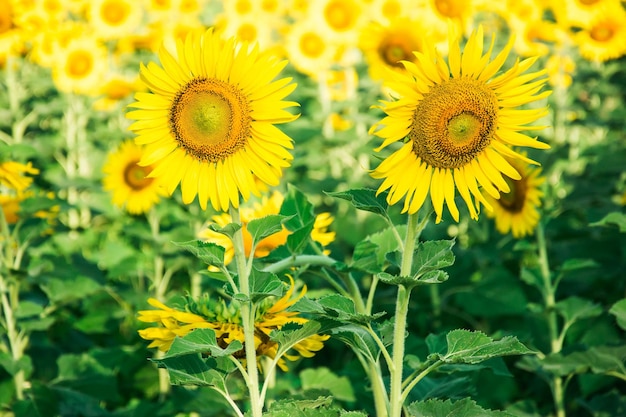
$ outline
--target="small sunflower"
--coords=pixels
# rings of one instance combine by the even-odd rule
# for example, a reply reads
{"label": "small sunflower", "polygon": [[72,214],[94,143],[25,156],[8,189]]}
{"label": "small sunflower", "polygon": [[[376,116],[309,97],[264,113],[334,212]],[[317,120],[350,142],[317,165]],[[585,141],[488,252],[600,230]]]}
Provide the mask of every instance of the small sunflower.
{"label": "small sunflower", "polygon": [[404,71],[403,61],[418,63],[413,51],[421,51],[422,36],[424,30],[418,20],[412,20],[405,18],[398,18],[385,25],[373,22],[362,31],[360,38],[359,46],[363,53],[368,66],[368,71],[371,78],[375,80],[382,80],[387,70]]}
{"label": "small sunflower", "polygon": [[[227,305],[224,300],[212,300],[205,296],[200,302],[187,299],[186,311],[180,311],[169,307],[155,299],[149,299],[148,303],[159,310],[140,310],[138,320],[143,322],[160,324],[161,327],[155,327],[139,330],[140,337],[153,342],[147,347],[156,347],[162,351],[168,351],[176,336],[181,337],[198,328],[209,328],[215,331],[217,341],[220,347],[225,348],[236,339],[244,344],[244,336],[239,307],[235,304]],[[255,329],[254,333],[256,350],[259,359],[264,356],[274,359],[278,352],[279,344],[270,338],[271,331],[279,330],[288,323],[305,324],[308,320],[295,311],[285,311],[305,295],[306,286],[293,298],[294,282],[290,276],[290,286],[279,300],[266,299],[258,306],[255,318]],[[329,339],[329,335],[313,335],[297,343],[292,349],[297,353],[288,353],[278,359],[277,364],[284,371],[288,370],[286,360],[294,361],[302,357],[310,357],[323,348],[323,342]],[[241,360],[245,357],[244,348],[232,355]]]}
{"label": "small sunflower", "polygon": [[606,7],[600,9],[588,19],[588,23],[584,26],[582,30],[576,34],[574,38],[582,57],[591,61],[602,62],[619,58],[626,54],[626,12],[620,4],[613,7]]}
{"label": "small sunflower", "polygon": [[66,46],[60,46],[57,52],[57,56],[54,61],[52,69],[52,74],[55,84],[60,91],[67,93],[94,95],[98,93],[98,88],[100,80],[104,77],[107,69],[106,58],[106,49],[96,37],[92,35],[83,34],[79,37],[75,37],[69,41]]}
{"label": "small sunflower", "polygon": [[97,35],[104,39],[116,39],[130,35],[138,28],[142,21],[143,13],[143,9],[140,2],[133,0],[93,0],[89,3],[88,10],[88,18],[91,26]]}
{"label": "small sunflower", "polygon": [[290,26],[285,36],[285,52],[290,62],[296,70],[311,77],[312,79],[317,80],[322,77],[319,75],[325,73],[337,62],[340,50],[330,37],[328,32],[320,31],[317,23],[309,19],[304,19],[295,24]]}
{"label": "small sunflower", "polygon": [[503,193],[499,199],[494,199],[488,195],[487,198],[494,210],[487,215],[494,218],[497,230],[504,235],[511,232],[514,238],[520,238],[532,234],[539,221],[540,216],[538,209],[541,203],[540,198],[544,195],[540,188],[546,178],[540,177],[541,169],[532,167],[519,161],[510,160],[510,162],[520,174],[521,178],[516,180],[505,178],[511,190],[509,193]]}
{"label": "small sunflower", "polygon": [[35,175],[39,173],[39,170],[33,167],[31,162],[24,164],[13,161],[7,161],[3,162],[0,162],[0,185],[8,188],[17,192],[23,192],[33,181],[32,177],[24,176],[27,174]]}
{"label": "small sunflower", "polygon": [[[274,191],[269,197],[264,196],[260,202],[255,202],[252,207],[242,207],[240,211],[245,252],[246,256],[250,255],[252,248],[252,237],[247,229],[247,225],[250,221],[272,215],[279,214],[284,197],[280,192]],[[334,241],[335,233],[328,230],[334,219],[329,213],[322,213],[316,216],[311,238],[323,246],[327,246]],[[286,243],[290,232],[284,226],[282,230],[258,242],[254,252],[254,257],[260,258],[268,255],[273,250]],[[234,256],[233,242],[225,235],[206,228],[199,233],[199,238],[205,241],[214,243],[225,248],[225,263],[229,264]],[[212,216],[212,222],[222,228],[233,221],[228,213]]]}
{"label": "small sunflower", "polygon": [[209,201],[216,210],[227,211],[230,206],[238,207],[240,198],[247,200],[251,193],[258,195],[259,189],[254,180],[258,179],[271,186],[278,185],[283,169],[290,165],[292,140],[273,124],[292,121],[297,117],[284,109],[298,104],[282,100],[296,88],[289,77],[273,81],[286,64],[254,48],[238,44],[233,37],[225,41],[210,29],[200,36],[189,35],[184,42],[177,42],[177,56],[172,56],[165,48],[161,48],[159,55],[163,68],[154,63],[141,66],[140,76],[152,93],[136,93],[136,102],[129,106],[140,109],[127,113],[128,117],[137,121],[129,128],[138,135],[135,139],[137,144],[148,145],[140,165],[155,165],[150,177],[162,177],[169,195],[181,184],[183,203],[190,204],[197,195],[201,207],[205,210]]}
{"label": "small sunflower", "polygon": [[382,109],[387,115],[369,131],[385,140],[377,151],[399,141],[404,144],[384,161],[370,174],[375,178],[384,179],[378,190],[378,194],[389,188],[388,202],[393,205],[405,196],[403,212],[416,213],[429,193],[437,216],[436,223],[441,221],[444,201],[455,221],[459,221],[459,211],[454,200],[456,188],[465,202],[473,219],[477,219],[481,203],[491,210],[478,185],[495,198],[499,198],[499,191],[510,192],[509,186],[501,174],[520,180],[520,175],[503,156],[534,162],[510,148],[511,145],[545,149],[549,146],[523,134],[521,130],[540,129],[540,126],[527,126],[548,113],[546,108],[520,110],[516,107],[539,100],[549,95],[549,91],[539,92],[546,81],[542,70],[523,75],[536,61],[536,57],[516,62],[512,68],[496,77],[512,46],[512,40],[490,63],[490,57],[494,44],[493,38],[487,52],[483,55],[483,31],[481,26],[469,38],[462,55],[457,37],[450,34],[448,64],[430,43],[425,43],[423,52],[414,52],[420,64],[405,62],[406,74],[390,73],[389,89],[398,93],[398,101],[383,101]]}
{"label": "small sunflower", "polygon": [[319,33],[326,37],[343,46],[350,47],[355,46],[358,42],[358,37],[361,30],[368,22],[368,18],[367,11],[361,0],[319,0],[310,4],[309,9],[309,15],[316,23]]}
{"label": "small sunflower", "polygon": [[142,166],[138,165],[143,153],[142,148],[131,141],[126,141],[114,152],[110,154],[103,168],[105,175],[103,182],[104,189],[112,193],[112,201],[116,206],[123,207],[131,214],[141,214],[147,212],[165,193],[158,180],[147,176],[152,168],[148,166]]}

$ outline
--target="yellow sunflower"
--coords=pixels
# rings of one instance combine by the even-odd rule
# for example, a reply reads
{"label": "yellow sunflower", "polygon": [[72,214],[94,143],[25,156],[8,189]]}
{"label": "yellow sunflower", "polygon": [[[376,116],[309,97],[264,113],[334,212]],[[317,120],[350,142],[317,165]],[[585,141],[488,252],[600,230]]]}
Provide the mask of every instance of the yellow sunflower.
{"label": "yellow sunflower", "polygon": [[[239,307],[235,304],[227,305],[223,300],[215,301],[206,297],[200,301],[187,300],[187,311],[180,311],[169,307],[155,299],[151,298],[147,302],[160,310],[140,310],[138,320],[149,323],[156,323],[161,326],[138,330],[140,337],[153,342],[147,347],[156,347],[162,351],[168,351],[176,336],[181,337],[198,328],[209,328],[215,331],[218,345],[224,349],[236,339],[244,344],[244,336]],[[285,311],[306,294],[306,285],[297,296],[293,297],[294,281],[290,276],[290,286],[279,300],[266,299],[258,306],[255,318],[255,330],[254,335],[257,354],[259,359],[264,356],[274,359],[278,352],[279,344],[270,339],[271,332],[280,329],[288,323],[305,324],[308,320],[300,316],[296,311]],[[285,359],[294,361],[302,357],[310,357],[323,348],[323,342],[328,339],[329,335],[313,335],[297,343],[293,348],[297,353],[286,354],[277,360],[277,365],[284,371],[288,370]],[[242,361],[244,357],[244,349],[232,354]]]}
{"label": "yellow sunflower", "polygon": [[93,0],[89,3],[88,14],[88,19],[91,26],[97,35],[104,39],[114,39],[124,37],[130,35],[138,28],[142,21],[143,13],[142,3],[135,0]]}
{"label": "yellow sunflower", "polygon": [[165,192],[158,179],[148,177],[152,167],[138,165],[143,153],[143,149],[131,140],[125,142],[114,152],[110,154],[103,168],[105,175],[103,182],[104,189],[112,193],[112,201],[116,206],[123,207],[131,214],[141,214],[147,212],[160,198]]}
{"label": "yellow sunflower", "polygon": [[[246,256],[250,255],[252,248],[252,237],[247,229],[247,225],[250,221],[272,215],[279,214],[284,197],[280,192],[274,191],[269,197],[264,196],[260,202],[255,202],[252,207],[241,207],[240,214],[244,243],[244,248]],[[336,233],[327,231],[334,219],[330,213],[322,213],[316,216],[314,227],[311,233],[311,238],[325,247],[334,241]],[[260,258],[268,255],[273,250],[286,243],[288,237],[290,233],[284,226],[282,230],[258,242],[254,252],[254,257]],[[225,263],[229,264],[234,256],[234,247],[230,239],[225,235],[206,228],[199,233],[199,238],[207,242],[212,242],[225,248]],[[212,223],[222,228],[232,222],[231,215],[223,213],[212,217]]]}
{"label": "yellow sunflower", "polygon": [[107,68],[107,62],[106,60],[107,52],[105,48],[95,36],[83,33],[68,41],[66,46],[60,46],[57,51],[57,56],[53,63],[52,74],[54,83],[61,92],[91,95],[97,94],[99,89],[99,84],[106,72]]}
{"label": "yellow sunflower", "polygon": [[626,12],[621,5],[615,5],[617,6],[601,8],[589,18],[588,22],[582,30],[575,35],[574,39],[579,49],[581,56],[586,59],[591,61],[602,62],[613,59],[616,59],[626,54]]}
{"label": "yellow sunflower", "polygon": [[521,178],[517,180],[505,178],[510,187],[511,191],[507,193],[503,193],[499,199],[495,199],[490,196],[487,196],[488,201],[492,204],[493,212],[488,213],[488,216],[494,218],[497,230],[503,234],[512,233],[515,238],[520,238],[533,233],[538,223],[540,216],[538,209],[541,203],[540,198],[544,195],[540,188],[546,178],[540,177],[541,169],[532,167],[519,161],[509,159],[509,161],[516,169],[520,174]]}
{"label": "yellow sunflower", "polygon": [[32,177],[24,176],[27,174],[35,175],[39,173],[39,169],[33,168],[31,161],[25,164],[13,161],[6,161],[4,162],[0,162],[0,185],[8,188],[17,192],[23,192],[32,182]]}
{"label": "yellow sunflower", "polygon": [[141,66],[140,76],[152,93],[136,93],[136,102],[130,105],[139,109],[128,113],[127,117],[136,120],[129,128],[137,134],[136,143],[148,145],[139,165],[155,165],[150,177],[163,177],[168,193],[172,194],[180,182],[184,204],[190,204],[197,195],[201,208],[206,209],[208,200],[216,210],[228,210],[230,206],[238,207],[240,196],[246,201],[251,193],[259,195],[255,177],[272,186],[278,185],[283,168],[290,165],[292,140],[273,124],[292,121],[297,117],[284,109],[298,104],[282,100],[296,88],[289,77],[273,81],[286,64],[270,55],[237,43],[234,38],[223,40],[210,29],[200,36],[189,35],[184,42],[178,41],[176,57],[162,47],[159,54],[163,68],[154,63]]}
{"label": "yellow sunflower", "polygon": [[355,46],[358,42],[358,37],[361,30],[367,23],[369,17],[362,1],[358,0],[319,0],[310,4],[308,16],[315,21],[318,31],[342,46],[350,47]]}
{"label": "yellow sunflower", "polygon": [[328,32],[320,31],[316,22],[309,19],[304,19],[290,26],[285,36],[285,52],[291,64],[300,72],[307,75],[316,81],[333,66],[337,61],[340,50],[333,42]]}
{"label": "yellow sunflower", "polygon": [[363,53],[368,66],[368,73],[372,79],[379,80],[383,78],[387,70],[404,71],[403,61],[418,63],[413,51],[421,51],[421,45],[425,28],[422,28],[419,20],[412,20],[405,18],[398,18],[385,25],[373,22],[363,30],[360,37],[359,46]]}
{"label": "yellow sunflower", "polygon": [[457,37],[450,34],[448,64],[430,43],[425,43],[423,52],[414,52],[420,64],[405,62],[406,74],[390,73],[389,88],[400,96],[394,101],[383,101],[382,109],[388,115],[372,127],[370,132],[384,139],[377,151],[399,141],[403,145],[380,164],[371,174],[375,178],[384,180],[378,190],[378,194],[389,189],[388,202],[393,205],[405,196],[403,212],[416,213],[429,193],[439,223],[442,218],[444,200],[455,222],[459,220],[459,211],[455,202],[455,188],[459,191],[473,219],[477,219],[481,203],[491,210],[478,185],[495,198],[499,198],[499,191],[510,192],[509,186],[501,174],[520,180],[520,175],[503,156],[534,162],[510,148],[511,145],[545,149],[549,146],[519,132],[542,127],[528,125],[548,113],[546,107],[522,110],[516,107],[546,98],[551,92],[539,92],[545,84],[545,70],[524,74],[536,61],[536,57],[516,62],[510,70],[496,76],[512,48],[512,40],[490,63],[490,57],[494,44],[493,38],[487,52],[483,55],[483,30],[480,26],[469,38],[462,54]]}

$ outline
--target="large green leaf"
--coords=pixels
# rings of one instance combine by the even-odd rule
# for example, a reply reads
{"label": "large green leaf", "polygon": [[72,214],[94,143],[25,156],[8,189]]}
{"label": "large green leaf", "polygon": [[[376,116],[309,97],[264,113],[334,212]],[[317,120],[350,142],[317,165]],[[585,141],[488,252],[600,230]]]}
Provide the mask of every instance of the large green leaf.
{"label": "large green leaf", "polygon": [[443,240],[419,242],[415,250],[413,260],[411,271],[411,275],[418,279],[429,272],[441,269],[450,266],[454,263],[455,257],[452,248],[455,243],[455,239],[450,240]]}
{"label": "large green leaf", "polygon": [[388,204],[386,200],[388,192],[383,192],[377,195],[377,190],[362,188],[360,189],[355,189],[339,192],[327,192],[326,194],[332,197],[343,199],[349,201],[357,209],[371,212],[380,215],[384,217],[388,217],[387,211],[388,207]]}
{"label": "large green leaf", "polygon": [[326,390],[330,392],[334,398],[342,401],[346,401],[350,402],[355,401],[354,391],[349,379],[344,376],[340,377],[326,367],[320,367],[318,368],[311,368],[303,370],[300,374],[301,385],[304,390],[310,390],[314,389],[321,390]]}
{"label": "large green leaf", "polygon": [[258,270],[257,268],[253,267],[249,278],[251,290],[250,299],[255,303],[265,298],[272,296],[278,297],[282,296],[285,288],[283,282],[279,279],[277,275],[269,272]]}
{"label": "large green leaf", "polygon": [[555,309],[564,319],[568,325],[585,318],[589,318],[598,316],[603,313],[603,309],[600,305],[588,300],[578,297],[573,296],[560,301],[555,305]]}
{"label": "large green leaf", "polygon": [[610,227],[617,226],[618,230],[622,233],[626,232],[626,214],[621,212],[611,212],[604,217],[600,220],[596,222],[590,224],[590,226],[608,226]]}
{"label": "large green leaf", "polygon": [[622,329],[626,330],[626,298],[617,302],[610,308],[609,313],[615,316],[618,324]]}
{"label": "large green leaf", "polygon": [[428,336],[427,343],[431,352],[430,358],[436,359],[446,363],[459,363],[474,364],[479,363],[488,359],[509,355],[516,355],[531,354],[536,352],[529,349],[521,343],[514,337],[508,336],[496,341],[481,332],[457,329],[449,332],[445,335],[445,347],[442,339],[442,335],[436,336]]}
{"label": "large green leaf", "polygon": [[199,240],[191,240],[193,241],[179,242],[173,242],[173,244],[190,252],[196,257],[208,265],[216,266],[219,267],[224,265],[224,256],[225,250],[223,247],[211,242],[203,242]]}
{"label": "large green leaf", "polygon": [[153,360],[159,367],[167,369],[170,379],[170,383],[174,385],[214,386],[223,388],[225,384],[224,375],[213,366],[208,365],[209,362],[214,362],[213,358],[205,359],[204,360],[199,353]]}
{"label": "large green leaf", "polygon": [[247,230],[253,238],[253,247],[265,238],[270,236],[283,230],[283,223],[292,216],[274,215],[270,215],[250,221],[247,226]]}
{"label": "large green leaf", "polygon": [[219,347],[215,333],[212,329],[196,329],[182,337],[176,337],[173,342],[170,348],[164,357],[167,359],[197,353],[209,354],[213,357],[219,357],[232,354],[242,349],[243,345],[237,340],[233,341],[225,348]]}
{"label": "large green leaf", "polygon": [[407,407],[410,417],[513,417],[513,415],[503,411],[495,411],[483,409],[472,400],[467,398],[453,402],[450,400],[431,399],[426,401],[412,403]]}

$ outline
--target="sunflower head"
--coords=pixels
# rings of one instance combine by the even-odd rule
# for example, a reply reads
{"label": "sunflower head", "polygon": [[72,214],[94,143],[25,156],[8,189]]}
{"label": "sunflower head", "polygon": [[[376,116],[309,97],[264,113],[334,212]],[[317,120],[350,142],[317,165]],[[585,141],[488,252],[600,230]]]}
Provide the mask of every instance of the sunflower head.
{"label": "sunflower head", "polygon": [[278,185],[283,168],[290,165],[292,140],[273,125],[293,120],[297,117],[283,109],[298,104],[282,100],[296,87],[289,78],[273,81],[286,63],[278,61],[272,56],[236,42],[234,38],[224,40],[211,29],[199,36],[191,34],[184,41],[178,41],[175,55],[162,47],[159,55],[163,68],[154,63],[141,66],[140,76],[151,92],[135,94],[136,102],[130,106],[139,109],[126,114],[137,121],[129,128],[137,134],[136,143],[148,145],[139,165],[155,165],[150,177],[163,178],[167,190],[171,195],[180,183],[184,204],[190,204],[197,195],[201,206],[205,210],[209,201],[216,210],[227,211],[230,206],[237,207],[241,198],[247,200],[251,194],[259,195],[258,179],[269,185]]}
{"label": "sunflower head", "polygon": [[32,182],[34,178],[24,175],[26,174],[35,175],[39,173],[39,170],[33,167],[31,162],[24,164],[14,161],[6,161],[4,162],[0,162],[0,185],[17,192],[23,192]]}
{"label": "sunflower head", "polygon": [[494,199],[488,196],[494,211],[488,213],[489,217],[494,218],[497,230],[503,234],[511,233],[516,238],[521,238],[527,235],[531,235],[539,222],[540,216],[538,209],[541,204],[541,198],[543,194],[541,187],[546,178],[540,176],[541,169],[533,167],[521,161],[510,161],[515,167],[520,174],[520,178],[516,180],[506,178],[510,191],[501,195],[500,199]]}
{"label": "sunflower head", "polygon": [[140,160],[144,149],[130,141],[126,141],[114,152],[110,154],[103,168],[105,175],[103,182],[104,189],[112,193],[112,203],[119,207],[124,207],[130,214],[141,214],[146,212],[159,201],[164,192],[159,180],[149,177],[152,167],[139,165]]}
{"label": "sunflower head", "polygon": [[418,63],[404,61],[405,73],[389,73],[388,87],[399,96],[395,101],[383,101],[382,109],[388,115],[372,127],[371,132],[384,139],[378,151],[400,140],[403,144],[371,173],[374,178],[385,179],[377,192],[389,190],[388,202],[393,205],[405,196],[404,212],[414,213],[421,207],[429,192],[437,217],[436,222],[441,222],[444,201],[455,221],[459,221],[459,211],[455,202],[455,190],[459,191],[468,208],[471,217],[477,219],[481,204],[491,211],[491,206],[484,197],[483,190],[497,199],[501,192],[509,192],[510,188],[503,175],[519,180],[520,174],[503,156],[529,161],[526,157],[513,150],[510,146],[526,146],[545,150],[549,146],[519,132],[542,127],[529,125],[547,113],[545,108],[519,110],[517,107],[545,98],[550,92],[540,92],[545,82],[544,70],[523,75],[537,59],[532,58],[517,62],[512,68],[498,75],[512,47],[512,41],[491,61],[490,57],[494,44],[494,38],[487,51],[483,52],[483,32],[481,27],[468,38],[465,50],[461,53],[459,41],[451,30],[448,63],[431,43],[425,42],[423,51],[414,51]]}

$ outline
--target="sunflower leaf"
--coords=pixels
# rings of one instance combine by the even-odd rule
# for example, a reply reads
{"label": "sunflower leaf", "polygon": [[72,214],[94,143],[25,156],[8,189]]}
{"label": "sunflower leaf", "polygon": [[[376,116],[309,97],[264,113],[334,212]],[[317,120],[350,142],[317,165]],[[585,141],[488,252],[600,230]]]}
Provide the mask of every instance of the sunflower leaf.
{"label": "sunflower leaf", "polygon": [[356,209],[371,212],[382,216],[388,218],[387,210],[388,208],[388,204],[386,200],[388,192],[383,192],[377,195],[377,191],[373,189],[361,188],[363,189],[354,189],[338,192],[324,192],[329,196],[346,200],[350,202]]}
{"label": "sunflower leaf", "polygon": [[609,313],[615,316],[617,323],[622,329],[626,330],[626,298],[617,302],[610,308]]}
{"label": "sunflower leaf", "polygon": [[483,409],[474,401],[468,398],[465,398],[454,402],[449,399],[444,401],[439,399],[432,399],[412,403],[407,407],[410,415],[429,417],[512,417],[512,414],[502,411],[496,411]]}
{"label": "sunflower leaf", "polygon": [[454,263],[455,257],[452,248],[455,243],[455,239],[450,240],[443,240],[419,242],[415,250],[414,255],[411,274],[416,280],[428,273],[442,268],[450,266]]}
{"label": "sunflower leaf", "polygon": [[209,225],[209,229],[215,232],[226,235],[227,236],[232,239],[233,239],[234,235],[238,230],[242,228],[242,225],[237,223],[230,223],[220,228],[219,226],[215,224],[211,224]]}
{"label": "sunflower leaf", "polygon": [[173,244],[190,252],[199,259],[208,265],[216,266],[218,267],[224,265],[224,257],[225,249],[217,244],[208,242],[203,242],[199,240],[191,240],[193,241],[179,242],[172,242]]}
{"label": "sunflower leaf", "polygon": [[294,232],[300,229],[308,227],[309,224],[313,224],[315,220],[314,207],[303,193],[296,187],[290,184],[288,188],[288,192],[281,206],[279,214],[288,217],[283,223],[287,229]]}
{"label": "sunflower leaf", "polygon": [[302,325],[286,325],[280,330],[275,330],[271,332],[270,339],[278,343],[279,347],[276,355],[281,356],[298,343],[318,333],[321,328],[321,324],[314,321],[308,321]]}
{"label": "sunflower leaf", "polygon": [[213,357],[218,357],[230,355],[242,349],[242,343],[237,340],[233,341],[224,349],[219,346],[214,330],[206,328],[196,329],[184,336],[175,338],[169,350],[163,358],[170,358],[197,353],[209,354]]}
{"label": "sunflower leaf", "polygon": [[431,353],[431,357],[448,364],[460,363],[471,364],[475,364],[492,358],[510,355],[515,355],[530,354],[535,352],[525,346],[514,337],[508,336],[496,341],[481,332],[458,329],[448,332],[445,336],[445,343],[443,340],[443,335],[434,336],[432,335],[427,338],[427,344]]}
{"label": "sunflower leaf", "polygon": [[214,386],[220,388],[225,388],[225,379],[222,373],[207,364],[212,358],[206,360],[202,358],[200,353],[190,354],[181,356],[158,359],[152,359],[153,362],[157,364],[159,368],[166,368],[172,385]]}
{"label": "sunflower leaf", "polygon": [[253,267],[251,272],[250,279],[251,290],[250,299],[255,303],[265,298],[272,296],[279,297],[283,295],[284,285],[277,275],[272,273],[259,270]]}
{"label": "sunflower leaf", "polygon": [[294,216],[274,215],[269,215],[258,219],[251,220],[247,225],[247,229],[253,240],[252,244],[253,248],[263,239],[279,232],[283,230],[283,223]]}
{"label": "sunflower leaf", "polygon": [[612,227],[617,226],[618,230],[622,233],[626,232],[626,214],[619,212],[611,212],[604,217],[600,220],[596,222],[590,224],[590,226],[599,226]]}

